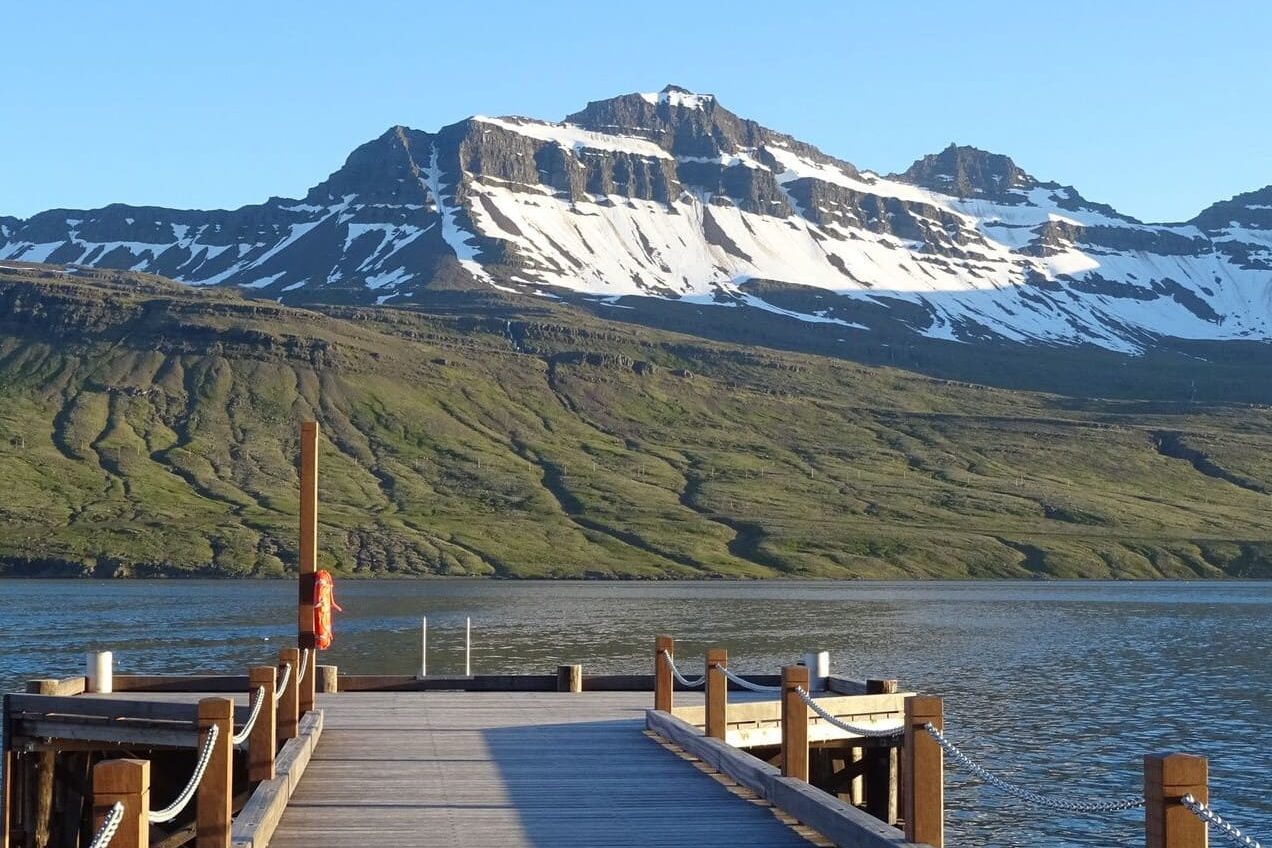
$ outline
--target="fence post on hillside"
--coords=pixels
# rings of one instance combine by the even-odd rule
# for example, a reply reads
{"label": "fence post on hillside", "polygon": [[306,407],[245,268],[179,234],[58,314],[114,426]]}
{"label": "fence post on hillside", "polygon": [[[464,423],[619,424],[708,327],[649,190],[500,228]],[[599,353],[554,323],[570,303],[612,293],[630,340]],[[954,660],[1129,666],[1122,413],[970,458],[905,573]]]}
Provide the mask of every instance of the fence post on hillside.
{"label": "fence post on hillside", "polygon": [[123,815],[109,848],[149,848],[150,778],[150,761],[138,759],[115,759],[96,763],[92,773],[92,817],[94,833],[98,832],[115,803],[123,803]]}
{"label": "fence post on hillside", "polygon": [[802,664],[782,667],[781,690],[781,775],[807,782],[809,776],[808,707],[796,690],[801,687],[807,692],[809,684],[809,669]]}
{"label": "fence post on hillside", "polygon": [[727,708],[727,695],[728,681],[723,669],[727,667],[727,651],[722,648],[711,648],[706,651],[704,675],[706,696],[705,711],[705,736],[722,740],[726,740]]}
{"label": "fence post on hillside", "polygon": [[299,718],[297,681],[300,652],[298,648],[284,648],[279,651],[279,664],[286,676],[286,680],[278,706],[277,733],[279,742],[284,742],[297,736]]}
{"label": "fence post on hillside", "polygon": [[662,711],[671,712],[673,705],[673,679],[670,665],[663,653],[674,658],[675,642],[673,637],[666,635],[656,636],[654,652],[654,709]]}
{"label": "fence post on hillside", "polygon": [[198,704],[199,748],[206,744],[210,727],[218,727],[217,737],[212,744],[212,752],[196,791],[196,848],[230,848],[233,792],[233,728],[234,704],[231,699],[218,697],[201,699]]}
{"label": "fence post on hillside", "polygon": [[[865,803],[867,812],[888,824],[895,825],[898,819],[898,751],[895,746],[866,748],[865,753]],[[867,679],[866,684],[866,694],[892,694],[899,691],[899,682],[894,679]]]}
{"label": "fence post on hillside", "polygon": [[1205,757],[1174,753],[1149,755],[1144,758],[1145,833],[1147,848],[1204,848],[1207,844],[1207,825],[1180,802],[1183,797],[1190,794],[1200,803],[1208,803],[1208,762]]}
{"label": "fence post on hillside", "polygon": [[277,749],[277,708],[275,694],[277,679],[277,669],[272,666],[259,666],[250,668],[249,680],[254,702],[258,691],[263,689],[259,714],[249,734],[248,766],[249,780],[255,782],[273,779],[275,775],[275,757]]}
{"label": "fence post on hillside", "polygon": [[905,700],[904,755],[903,775],[906,785],[904,795],[905,836],[908,842],[928,844],[932,848],[943,848],[943,752],[936,740],[928,733],[925,726],[930,723],[936,730],[943,730],[943,704],[941,698],[928,696],[911,696]]}

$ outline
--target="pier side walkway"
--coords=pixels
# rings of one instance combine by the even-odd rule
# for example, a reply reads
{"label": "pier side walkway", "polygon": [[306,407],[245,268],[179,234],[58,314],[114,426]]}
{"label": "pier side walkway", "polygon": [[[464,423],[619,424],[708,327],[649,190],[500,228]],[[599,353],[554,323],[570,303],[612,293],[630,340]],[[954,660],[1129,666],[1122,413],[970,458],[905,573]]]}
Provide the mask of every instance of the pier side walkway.
{"label": "pier side walkway", "polygon": [[641,692],[545,693],[402,693],[323,694],[318,705],[325,713],[321,739],[270,843],[277,848],[376,848],[380,846],[496,846],[500,848],[564,846],[801,846],[813,845],[764,805],[746,800],[644,734],[642,721],[653,696]]}

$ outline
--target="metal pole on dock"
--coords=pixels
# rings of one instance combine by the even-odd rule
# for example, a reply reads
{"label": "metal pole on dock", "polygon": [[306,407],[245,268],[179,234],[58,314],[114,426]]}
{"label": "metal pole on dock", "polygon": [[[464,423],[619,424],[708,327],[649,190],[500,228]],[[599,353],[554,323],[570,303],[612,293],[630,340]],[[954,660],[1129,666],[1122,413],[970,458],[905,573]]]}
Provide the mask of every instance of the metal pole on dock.
{"label": "metal pole on dock", "polygon": [[421,618],[421,659],[419,676],[422,678],[427,676],[427,616]]}
{"label": "metal pole on dock", "polygon": [[465,676],[471,676],[471,618],[466,616],[466,633],[465,656]]}

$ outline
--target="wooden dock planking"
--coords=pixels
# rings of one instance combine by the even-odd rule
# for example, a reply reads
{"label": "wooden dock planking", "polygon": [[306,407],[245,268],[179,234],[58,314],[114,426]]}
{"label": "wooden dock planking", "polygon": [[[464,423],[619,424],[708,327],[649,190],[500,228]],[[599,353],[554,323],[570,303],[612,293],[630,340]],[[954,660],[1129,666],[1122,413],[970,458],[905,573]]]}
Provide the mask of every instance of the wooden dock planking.
{"label": "wooden dock planking", "polygon": [[633,846],[802,846],[811,844],[763,805],[748,802],[641,733],[645,709],[651,705],[650,693],[365,693],[319,697],[326,718],[323,738],[270,843],[277,848],[401,846]]}

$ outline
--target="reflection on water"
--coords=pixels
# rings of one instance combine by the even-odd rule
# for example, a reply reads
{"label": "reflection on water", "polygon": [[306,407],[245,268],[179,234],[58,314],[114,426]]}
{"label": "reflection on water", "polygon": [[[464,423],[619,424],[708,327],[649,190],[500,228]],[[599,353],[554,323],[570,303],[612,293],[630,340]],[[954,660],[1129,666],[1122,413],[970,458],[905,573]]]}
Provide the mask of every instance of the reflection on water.
{"label": "reflection on water", "polygon": [[[1272,838],[1272,695],[1272,583],[599,583],[518,583],[457,580],[342,582],[336,593],[346,612],[337,617],[337,640],[323,660],[357,672],[415,673],[419,662],[419,618],[429,616],[430,672],[463,672],[463,617],[472,615],[474,671],[548,673],[560,662],[582,662],[588,672],[648,672],[653,638],[660,631],[676,635],[683,667],[709,643],[728,647],[733,668],[770,673],[809,649],[829,649],[836,674],[893,678],[945,698],[948,736],[994,771],[1041,791],[1083,790],[1096,797],[1137,795],[1142,787],[1141,755],[1153,751],[1180,750],[1210,756],[1214,805],[1257,836]],[[220,671],[265,662],[293,633],[295,585],[289,582],[84,582],[0,581],[0,683],[8,691],[30,677],[82,673],[83,650],[113,649],[118,670],[145,672]],[[1033,811],[949,771],[950,844],[1012,846],[1143,844],[1141,814],[1073,816]]]}

